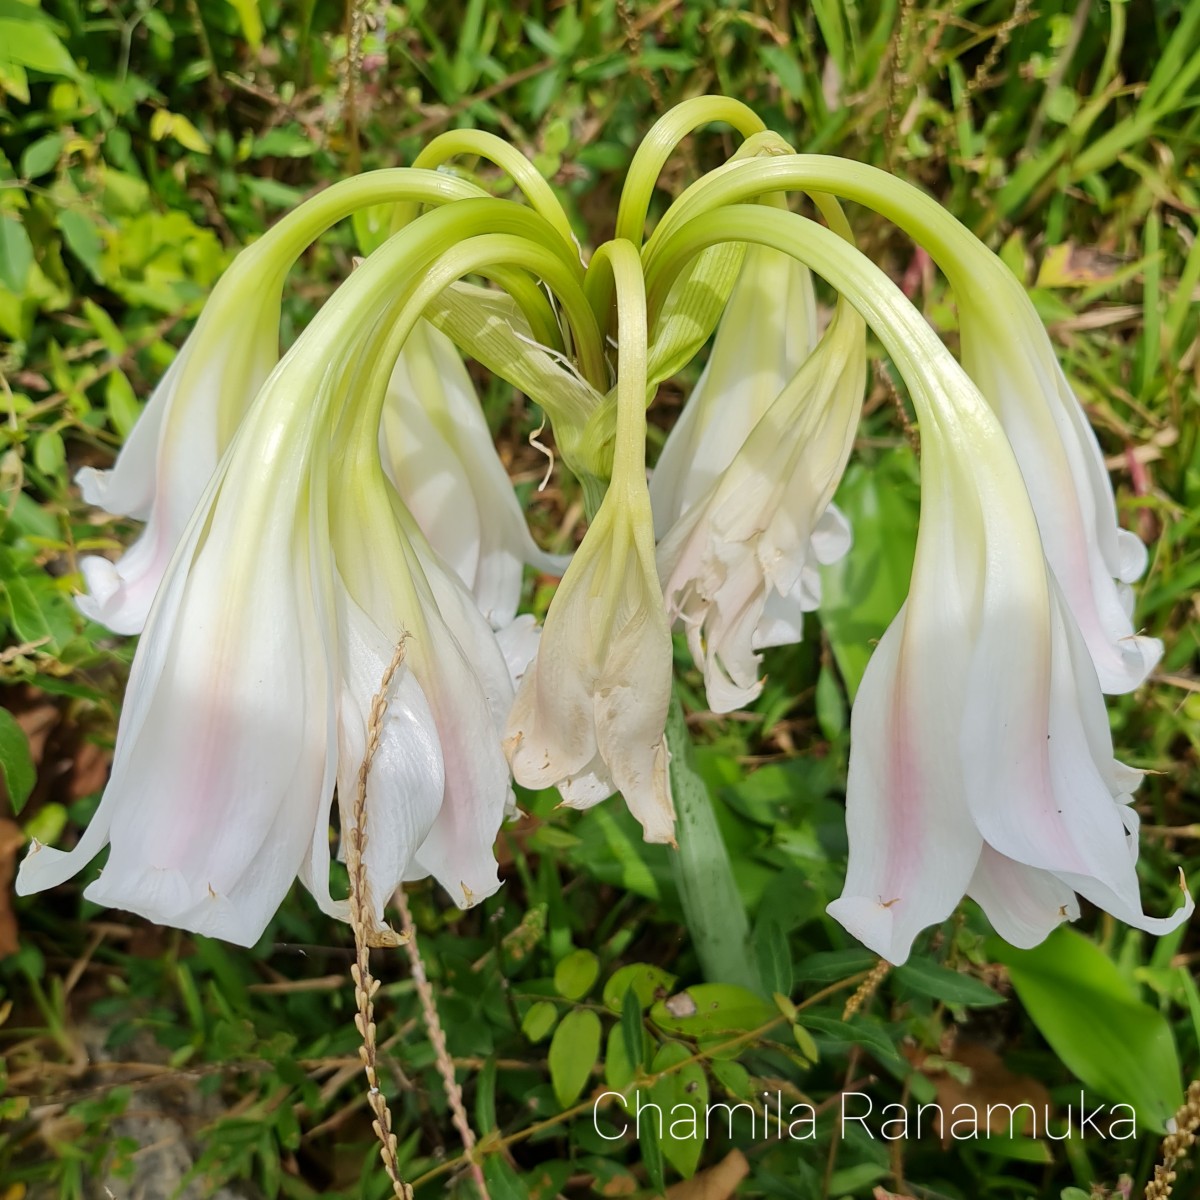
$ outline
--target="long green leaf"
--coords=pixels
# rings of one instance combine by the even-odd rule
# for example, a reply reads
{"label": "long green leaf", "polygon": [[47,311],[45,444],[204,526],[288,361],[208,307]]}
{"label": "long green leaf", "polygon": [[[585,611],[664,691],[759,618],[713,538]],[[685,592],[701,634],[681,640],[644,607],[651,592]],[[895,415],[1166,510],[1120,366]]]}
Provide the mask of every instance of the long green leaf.
{"label": "long green leaf", "polygon": [[1093,943],[1073,930],[1062,927],[1033,950],[1018,950],[994,938],[988,951],[1008,968],[1014,986],[1031,1019],[1067,1067],[1089,1088],[1113,1103],[1131,1105],[1141,1126],[1160,1133],[1182,1102],[1180,1066],[1171,1027],[1161,1012],[1138,999],[1109,957]]}
{"label": "long green leaf", "polygon": [[750,926],[708,792],[692,765],[690,740],[678,695],[673,696],[667,724],[667,738],[671,753],[670,777],[677,820],[678,852],[672,856],[673,873],[689,931],[706,978],[714,982],[737,983],[759,990],[758,970],[750,951]]}

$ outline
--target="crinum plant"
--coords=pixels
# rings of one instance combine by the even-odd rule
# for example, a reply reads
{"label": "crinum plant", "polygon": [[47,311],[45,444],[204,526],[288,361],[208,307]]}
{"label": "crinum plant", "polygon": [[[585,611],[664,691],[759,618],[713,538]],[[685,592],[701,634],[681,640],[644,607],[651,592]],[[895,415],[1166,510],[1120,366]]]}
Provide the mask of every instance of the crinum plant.
{"label": "crinum plant", "polygon": [[[381,926],[386,901],[404,881],[433,876],[465,908],[500,887],[492,843],[515,808],[512,785],[558,788],[565,805],[586,809],[619,791],[650,841],[678,844],[679,887],[705,969],[724,970],[705,914],[741,912],[725,849],[684,759],[673,681],[672,629],[683,632],[714,712],[730,712],[755,700],[769,648],[796,642],[821,597],[819,566],[847,553],[852,530],[832,502],[852,448],[864,394],[868,325],[902,374],[920,419],[922,514],[909,596],[873,654],[854,706],[847,796],[850,872],[829,913],[883,959],[902,964],[917,935],[973,896],[1004,939],[1029,947],[1079,912],[1079,895],[1139,929],[1162,933],[1188,918],[1192,898],[1167,917],[1144,914],[1137,876],[1136,772],[1116,761],[1102,695],[1135,689],[1156,665],[1162,646],[1134,631],[1130,585],[1146,567],[1146,548],[1120,527],[1098,444],[1023,287],[990,251],[932,199],[886,172],[834,157],[799,155],[736,100],[704,96],[667,113],[636,152],[610,239],[586,259],[552,190],[521,155],[493,135],[460,131],[435,139],[412,166],[344,179],[296,209],[230,266],[110,472],[81,472],[85,500],[146,524],[121,560],[84,559],[82,610],[117,633],[140,633],[108,786],[93,821],[70,852],[34,844],[17,881],[23,894],[59,884],[112,844],[88,898],[194,931],[253,945],[298,875],[325,911],[346,919],[353,899]],[[588,530],[568,563],[536,546],[489,436],[463,355],[510,383],[546,414],[562,463],[582,486]],[[363,260],[280,357],[280,297],[294,260],[335,221],[380,204],[390,206],[392,235]],[[962,361],[955,359],[891,280],[856,248],[840,199],[870,208],[912,237],[946,273],[959,308]],[[745,139],[730,161],[687,188],[645,239],[650,193],[679,140],[711,121],[731,124]],[[647,479],[646,406],[715,335],[703,374]],[[522,200],[498,200],[438,166],[463,153],[490,160],[513,177]],[[359,834],[358,896],[330,894],[331,804],[344,839]],[[517,612],[527,565],[563,576],[541,629]],[[840,294],[832,318],[820,333],[811,271]],[[822,222],[788,209],[796,194],[809,196]]]}

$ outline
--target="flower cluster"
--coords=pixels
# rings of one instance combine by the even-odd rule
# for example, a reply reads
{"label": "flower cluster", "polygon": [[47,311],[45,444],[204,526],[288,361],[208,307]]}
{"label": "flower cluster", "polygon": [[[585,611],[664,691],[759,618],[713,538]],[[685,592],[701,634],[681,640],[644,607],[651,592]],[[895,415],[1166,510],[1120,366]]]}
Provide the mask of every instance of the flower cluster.
{"label": "flower cluster", "polygon": [[[108,861],[86,895],[188,929],[252,945],[298,876],[326,911],[346,918],[347,902],[330,894],[333,823],[345,837],[361,820],[370,911],[382,922],[386,900],[403,881],[432,876],[465,908],[500,886],[492,844],[520,786],[558,789],[566,806],[586,808],[619,791],[651,842],[675,842],[669,738],[674,629],[684,634],[714,713],[741,709],[761,693],[763,651],[797,641],[821,599],[820,568],[850,551],[852,530],[832,501],[853,446],[865,387],[868,324],[896,364],[917,407],[921,436],[922,518],[908,599],[874,652],[854,703],[847,801],[850,859],[845,891],[828,911],[880,956],[903,963],[916,936],[971,895],[1007,940],[1032,946],[1087,899],[1136,927],[1163,932],[1188,917],[1192,898],[1168,918],[1144,915],[1136,872],[1138,773],[1115,761],[1102,694],[1135,689],[1156,665],[1162,646],[1133,632],[1131,584],[1146,566],[1145,547],[1121,528],[1097,443],[1024,291],[995,256],[925,195],[882,172],[834,158],[797,155],[739,103],[707,96],[667,114],[636,154],[611,239],[585,262],[549,185],[499,138],[465,132],[431,144],[414,166],[343,181],[296,210],[231,265],[110,472],[81,471],[84,500],[146,524],[121,560],[84,559],[82,611],[118,634],[140,634],[109,783],[93,821],[69,853],[36,844],[20,868],[22,893],[60,884],[111,842]],[[511,383],[546,412],[562,461],[581,483],[589,528],[569,561],[538,548],[493,443],[464,355]],[[874,208],[922,244],[948,276],[959,306],[962,358],[954,359],[892,282],[857,250],[835,196]],[[360,206],[392,203],[394,224],[281,357],[279,308],[288,270],[315,236]],[[650,191],[675,143],[710,120],[731,123],[746,139],[730,161],[689,188],[644,239]],[[647,480],[645,412],[659,385],[712,339],[705,368]],[[497,200],[436,167],[466,149],[510,172],[524,202]],[[528,567],[561,578],[541,629],[518,610]],[[823,329],[810,269],[840,293]],[[825,223],[788,211],[786,192],[808,193]],[[353,803],[370,742],[365,804]]]}

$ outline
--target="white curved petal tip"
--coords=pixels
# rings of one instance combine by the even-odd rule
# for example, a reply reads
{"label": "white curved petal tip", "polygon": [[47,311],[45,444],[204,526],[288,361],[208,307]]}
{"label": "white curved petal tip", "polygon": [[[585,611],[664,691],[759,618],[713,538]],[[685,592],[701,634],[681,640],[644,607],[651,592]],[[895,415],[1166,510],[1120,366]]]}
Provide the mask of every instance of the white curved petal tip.
{"label": "white curved petal tip", "polygon": [[1121,582],[1131,583],[1141,578],[1148,564],[1149,553],[1147,547],[1135,533],[1120,528],[1117,532],[1118,566],[1117,577]]}
{"label": "white curved petal tip", "polygon": [[86,556],[80,560],[79,566],[87,591],[74,596],[76,607],[86,617],[121,635],[139,634],[144,630],[154,592],[147,587],[131,588],[128,581],[121,573],[118,564],[99,556]]}
{"label": "white curved petal tip", "polygon": [[1183,869],[1181,865],[1180,872],[1180,889],[1183,894],[1183,908],[1178,908],[1167,917],[1153,918],[1147,918],[1147,927],[1154,934],[1169,934],[1189,919],[1195,911],[1196,903],[1188,886],[1187,876],[1183,874]]}
{"label": "white curved petal tip", "polygon": [[181,929],[246,947],[256,945],[282,898],[273,896],[250,904],[239,903],[208,886],[204,895],[195,895],[194,882],[178,869],[147,867],[136,875],[124,870],[116,880],[113,872],[106,870],[84,892],[85,898],[102,906],[135,913],[157,924]]}
{"label": "white curved petal tip", "polygon": [[75,482],[85,503],[94,507],[105,508],[105,501],[110,488],[111,471],[88,467],[83,467],[75,474]]}
{"label": "white curved petal tip", "polygon": [[844,896],[828,904],[825,911],[865,946],[894,966],[904,965],[911,951],[912,937],[900,942],[894,914],[889,904],[859,896]]}

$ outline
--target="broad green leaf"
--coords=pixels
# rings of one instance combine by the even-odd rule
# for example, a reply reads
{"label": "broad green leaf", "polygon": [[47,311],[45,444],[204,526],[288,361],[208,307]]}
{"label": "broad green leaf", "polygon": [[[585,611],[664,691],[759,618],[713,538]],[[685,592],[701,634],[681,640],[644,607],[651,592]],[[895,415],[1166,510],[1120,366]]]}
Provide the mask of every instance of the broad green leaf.
{"label": "broad green leaf", "polygon": [[475,1077],[475,1111],[476,1129],[481,1136],[485,1136],[497,1127],[496,1100],[497,1063],[495,1058],[488,1058]]}
{"label": "broad green leaf", "polygon": [[33,248],[27,232],[19,219],[7,216],[0,216],[0,284],[19,296],[24,290],[29,272],[34,260]]}
{"label": "broad green leaf", "polygon": [[25,68],[17,63],[0,59],[0,96],[6,94],[14,97],[24,104],[28,104],[31,98],[29,90],[28,75]]}
{"label": "broad green leaf", "polygon": [[55,429],[48,429],[38,434],[34,442],[33,453],[34,464],[39,471],[47,475],[56,475],[65,464],[65,446],[61,434]]}
{"label": "broad green leaf", "polygon": [[583,1091],[593,1068],[598,1060],[601,1042],[601,1023],[596,1013],[587,1009],[576,1009],[566,1015],[556,1029],[548,1052],[548,1062],[552,1086],[559,1105],[564,1109],[573,1104]]}
{"label": "broad green leaf", "polygon": [[111,355],[118,357],[124,354],[128,347],[128,341],[108,312],[93,300],[85,298],[83,302],[84,313]]}
{"label": "broad green leaf", "polygon": [[615,1024],[609,1031],[606,1044],[604,1071],[606,1086],[615,1091],[623,1091],[634,1079],[648,1056],[651,1043],[648,1035],[639,1023],[636,1033],[635,1052],[631,1059],[625,1027],[621,1024]]}
{"label": "broad green leaf", "polygon": [[715,1080],[735,1099],[756,1098],[756,1086],[749,1073],[739,1062],[714,1059],[708,1064]]}
{"label": "broad green leaf", "polygon": [[827,741],[833,742],[846,730],[848,722],[847,708],[841,687],[832,668],[828,665],[822,665],[819,673],[815,691],[815,705],[817,721],[822,734]]}
{"label": "broad green leaf", "polygon": [[658,998],[667,994],[676,981],[676,977],[651,964],[633,963],[620,968],[606,981],[603,991],[603,1003],[614,1012],[621,1011],[626,993],[631,987],[634,991],[641,1008],[647,1008]]}
{"label": "broad green leaf", "polygon": [[760,914],[755,926],[753,938],[755,956],[764,989],[768,992],[789,995],[793,985],[793,965],[787,935],[779,921],[769,911]]}
{"label": "broad green leaf", "polygon": [[20,174],[27,179],[35,179],[52,171],[58,164],[61,152],[66,140],[66,135],[59,132],[47,134],[28,145],[23,152],[20,159]]}
{"label": "broad green leaf", "polygon": [[565,998],[572,1000],[582,999],[591,989],[599,975],[599,962],[595,954],[588,950],[580,949],[568,954],[555,966],[554,983],[556,991]]}
{"label": "broad green leaf", "polygon": [[970,976],[935,963],[913,958],[894,972],[893,977],[912,992],[949,1003],[970,1006],[990,1006],[1004,1003],[1004,998],[982,982]]}
{"label": "broad green leaf", "polygon": [[1044,1141],[1028,1137],[990,1134],[985,1142],[987,1154],[1011,1161],[1031,1163],[1048,1166],[1054,1162],[1054,1156],[1049,1146]]}
{"label": "broad green leaf", "polygon": [[33,788],[36,778],[36,771],[33,763],[27,738],[17,721],[7,709],[0,709],[0,770],[14,815],[20,812]]}
{"label": "broad green leaf", "polygon": [[66,807],[58,803],[49,803],[41,806],[25,827],[25,832],[29,838],[34,839],[44,844],[51,845],[56,843],[66,828],[68,817]]}
{"label": "broad green leaf", "polygon": [[97,283],[103,282],[102,258],[104,247],[103,240],[94,222],[76,209],[65,209],[58,214],[58,224],[71,251]]}
{"label": "broad green leaf", "polygon": [[77,78],[79,70],[67,49],[51,29],[39,23],[0,18],[0,56],[9,61],[45,74]]}
{"label": "broad green leaf", "polygon": [[1033,1022],[1060,1058],[1084,1085],[1114,1103],[1131,1105],[1142,1126],[1161,1133],[1182,1102],[1180,1064],[1170,1024],[1161,1012],[1140,1000],[1110,958],[1089,939],[1061,925],[1043,944],[1031,950],[1018,950],[994,938],[988,945],[989,952],[1008,969],[1017,994]]}
{"label": "broad green leaf", "polygon": [[157,109],[151,119],[149,132],[152,139],[158,141],[171,138],[187,149],[206,155],[211,153],[211,147],[206,139],[189,119],[181,114],[162,109]]}
{"label": "broad green leaf", "polygon": [[[15,573],[10,573],[0,583],[0,591],[6,596],[12,629],[22,643],[37,643],[48,642],[52,637],[51,631],[38,600],[24,577]],[[0,556],[0,565],[4,564],[4,558]]]}
{"label": "broad green leaf", "polygon": [[[659,1079],[649,1091],[649,1100],[663,1112],[660,1120],[652,1111],[652,1118],[661,1124],[660,1146],[664,1157],[685,1179],[694,1174],[704,1145],[706,1112],[709,1094],[707,1077],[699,1062],[692,1062]],[[677,1043],[667,1043],[660,1048],[653,1061],[651,1071],[658,1073],[682,1063],[692,1056],[687,1048]]]}
{"label": "broad green leaf", "polygon": [[526,1038],[535,1043],[540,1041],[550,1033],[558,1018],[558,1007],[550,1001],[536,1001],[526,1012],[522,1020],[521,1029]]}
{"label": "broad green leaf", "polygon": [[726,1032],[733,1033],[756,1030],[780,1018],[775,1006],[744,987],[733,984],[699,984],[654,1005],[650,1013],[651,1020],[661,1029],[694,1037]]}
{"label": "broad green leaf", "polygon": [[[311,156],[318,148],[312,139],[296,127],[278,127],[270,130],[254,141],[249,154],[254,158],[275,157],[301,158]],[[387,204],[368,207],[360,212],[376,212],[383,229],[382,242],[388,235],[388,227],[394,206]],[[364,254],[370,252],[373,246],[362,250]],[[353,216],[358,217],[357,211]]]}

